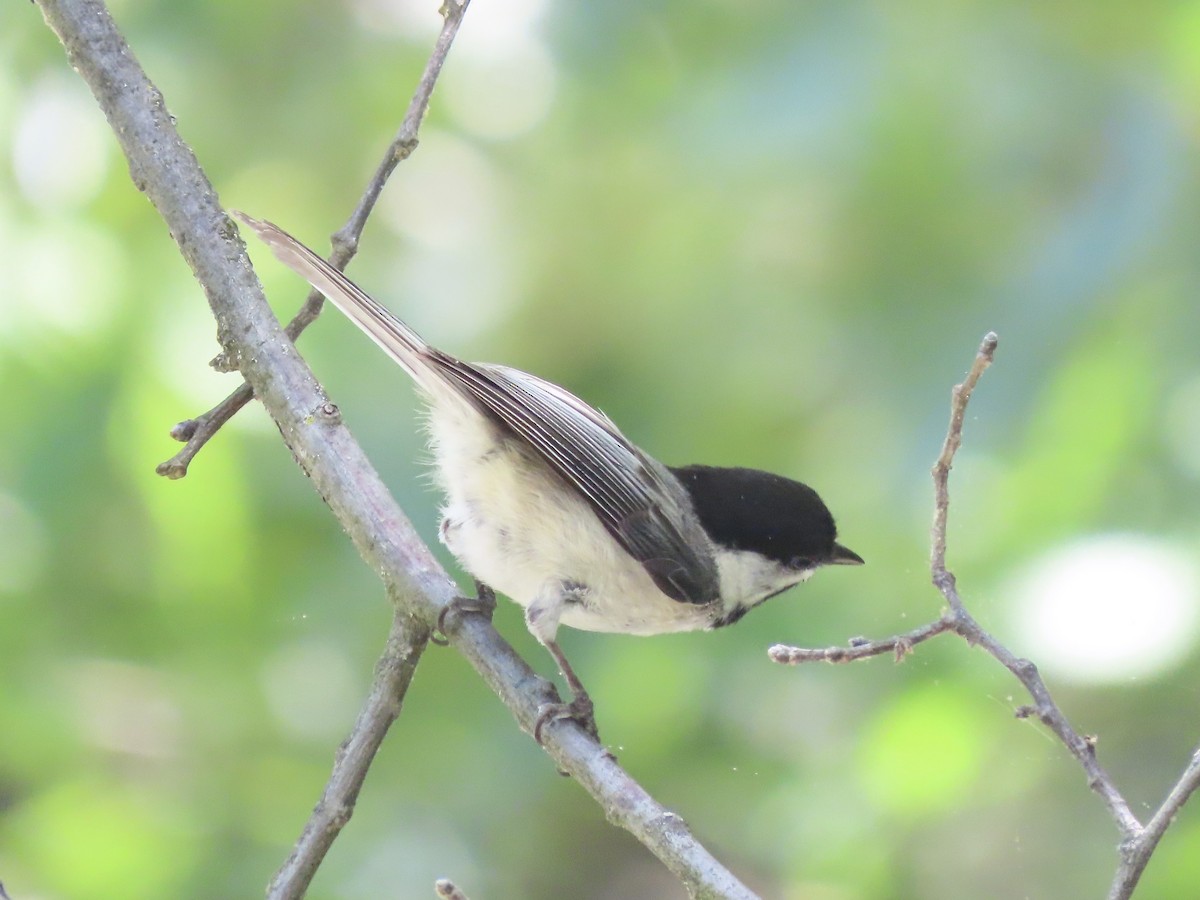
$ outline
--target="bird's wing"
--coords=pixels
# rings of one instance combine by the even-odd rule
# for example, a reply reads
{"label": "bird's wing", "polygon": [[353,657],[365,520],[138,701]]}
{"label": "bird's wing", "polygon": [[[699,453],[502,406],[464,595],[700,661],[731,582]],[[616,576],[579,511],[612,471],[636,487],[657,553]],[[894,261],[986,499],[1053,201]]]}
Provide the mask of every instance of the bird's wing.
{"label": "bird's wing", "polygon": [[698,525],[692,526],[692,541],[685,534],[684,512],[680,507],[687,497],[668,473],[627,440],[607,417],[561,387],[521,371],[502,366],[466,363],[437,351],[430,358],[446,380],[474,402],[487,415],[517,437],[581,495],[612,536],[645,569],[663,593],[680,602],[703,604],[716,600],[719,588],[715,565],[703,537]]}

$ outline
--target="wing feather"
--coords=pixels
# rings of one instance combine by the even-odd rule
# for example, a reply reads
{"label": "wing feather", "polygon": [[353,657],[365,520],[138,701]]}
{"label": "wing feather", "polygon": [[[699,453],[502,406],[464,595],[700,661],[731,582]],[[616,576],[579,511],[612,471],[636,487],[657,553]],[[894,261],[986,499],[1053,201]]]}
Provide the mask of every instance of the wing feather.
{"label": "wing feather", "polygon": [[672,476],[625,438],[606,416],[558,386],[521,371],[500,366],[466,363],[441,353],[431,358],[447,380],[532,449],[585,499],[606,529],[631,556],[644,566],[661,591],[679,602],[706,604],[718,598],[718,581],[714,563],[699,525],[692,522],[691,541],[684,533],[690,512],[680,508],[680,487],[667,481]]}

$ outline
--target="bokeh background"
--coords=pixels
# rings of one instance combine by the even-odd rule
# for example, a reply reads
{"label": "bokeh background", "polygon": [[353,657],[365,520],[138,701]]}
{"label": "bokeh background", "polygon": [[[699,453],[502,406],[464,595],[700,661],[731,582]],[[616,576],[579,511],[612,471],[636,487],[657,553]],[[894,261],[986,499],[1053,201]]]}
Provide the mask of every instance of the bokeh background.
{"label": "bokeh background", "polygon": [[[937,615],[941,600],[927,582],[930,467],[944,433],[949,393],[989,328],[1002,336],[996,364],[979,387],[952,482],[950,560],[971,609],[1005,641],[1041,664],[1057,697],[1142,815],[1162,798],[1200,737],[1197,558],[1200,541],[1200,3],[679,2],[589,5],[475,0],[413,158],[398,169],[351,268],[354,276],[447,350],[530,369],[589,398],[660,459],[767,467],[817,486],[867,567],[826,572],[724,632],[645,639],[565,632],[562,643],[595,697],[602,732],[625,766],[763,897],[804,899],[1101,897],[1114,870],[1116,830],[1071,757],[1035,722],[1014,720],[1020,686],[984,654],[944,637],[907,660],[782,669],[765,658],[772,642],[824,645],[906,629]],[[107,126],[32,3],[0,10],[0,243],[5,281],[0,340],[0,875],[13,899],[255,897],[296,838],[360,704],[390,617],[381,589],[295,465],[260,407],[245,409],[174,483],[153,468],[176,451],[168,427],[211,406],[238,383],[206,367],[218,348],[205,300],[152,208],[132,186]],[[113,10],[226,203],[274,219],[320,247],[348,213],[399,122],[438,25],[435,0],[119,2]],[[312,898],[421,898],[448,875],[476,898],[680,898],[684,891],[540,752],[455,652],[430,648],[349,825],[315,880]],[[406,377],[333,314],[305,334],[299,347],[425,537],[435,538],[437,515]],[[1200,889],[1200,808],[1186,808],[1147,871],[1143,896],[1193,898]],[[299,282],[252,245],[274,305],[288,317],[304,295]],[[545,675],[553,668],[507,603],[497,625]]]}

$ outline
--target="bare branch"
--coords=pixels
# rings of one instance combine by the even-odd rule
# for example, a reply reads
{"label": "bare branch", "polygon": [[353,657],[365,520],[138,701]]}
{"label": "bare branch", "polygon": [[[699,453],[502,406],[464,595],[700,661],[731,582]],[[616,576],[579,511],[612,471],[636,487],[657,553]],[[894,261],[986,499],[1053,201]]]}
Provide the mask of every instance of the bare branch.
{"label": "bare branch", "polygon": [[1081,736],[1076,732],[1051,696],[1035,665],[1027,659],[1019,658],[983,628],[965,608],[957,589],[955,576],[945,567],[949,500],[948,481],[954,458],[961,445],[965,412],[975,386],[983,373],[992,362],[998,342],[996,333],[989,333],[984,338],[972,366],[963,382],[953,388],[950,422],[941,453],[932,470],[935,494],[935,511],[932,529],[931,578],[949,605],[953,629],[970,644],[980,646],[1016,676],[1026,688],[1034,702],[1033,708],[1020,707],[1015,713],[1022,718],[1034,715],[1056,734],[1085,770],[1089,785],[1105,802],[1123,836],[1135,833],[1142,828],[1108,774],[1098,763],[1094,739]]}
{"label": "bare branch", "polygon": [[191,459],[225,423],[253,398],[253,392],[248,383],[243,383],[216,406],[194,419],[185,420],[172,429],[171,436],[185,442],[183,448],[171,458],[156,466],[156,473],[173,480],[186,476]]}
{"label": "bare branch", "polygon": [[[949,578],[952,584],[953,576],[946,571],[945,562],[946,546],[946,531],[949,501],[948,478],[954,457],[961,445],[965,411],[976,384],[983,373],[992,362],[999,337],[993,332],[989,332],[984,338],[972,366],[963,382],[952,389],[951,417],[946,437],[940,454],[933,468],[935,491],[935,514],[932,529],[932,567],[935,586],[942,588],[939,579]],[[956,594],[954,601],[947,597],[953,610],[962,608]]]}
{"label": "bare branch", "polygon": [[769,648],[768,655],[774,662],[791,665],[814,661],[845,663],[892,652],[897,662],[902,660],[915,645],[949,630],[958,631],[958,616],[965,614],[960,598],[954,588],[954,577],[945,569],[946,529],[949,504],[948,477],[955,454],[961,445],[963,424],[966,408],[976,384],[993,359],[998,340],[996,333],[989,332],[984,338],[972,366],[963,382],[953,388],[950,424],[939,456],[933,468],[935,487],[935,514],[932,529],[932,567],[934,583],[942,591],[950,605],[950,610],[937,620],[906,633],[873,641],[864,639],[852,641],[849,647],[803,648],[779,644]]}
{"label": "bare branch", "polygon": [[1109,900],[1128,900],[1132,895],[1150,859],[1163,835],[1173,823],[1179,811],[1200,785],[1200,748],[1193,754],[1183,773],[1145,827],[1137,834],[1123,841],[1120,848],[1121,860],[1109,893]]}
{"label": "bare branch", "polygon": [[356,252],[359,238],[386,182],[397,165],[412,154],[418,144],[418,134],[443,65],[471,0],[445,0],[440,10],[443,17],[443,25],[399,129],[358,204],[347,223],[333,235],[334,263],[344,254],[347,262]]}
{"label": "bare branch", "polygon": [[1128,900],[1161,838],[1187,800],[1200,786],[1200,748],[1193,755],[1185,770],[1147,825],[1143,826],[1096,757],[1096,737],[1078,734],[1052,697],[1034,662],[1018,657],[980,625],[964,606],[953,575],[946,567],[947,529],[949,502],[948,481],[954,458],[961,444],[966,409],[977,382],[992,361],[999,339],[991,332],[983,340],[973,364],[964,381],[952,390],[951,417],[945,441],[932,471],[935,491],[935,512],[931,535],[931,578],[949,606],[939,619],[906,633],[875,641],[855,640],[849,646],[810,649],[777,645],[767,651],[772,660],[786,665],[812,661],[847,662],[892,652],[899,661],[915,644],[951,630],[972,645],[979,646],[1009,670],[1026,689],[1034,703],[1015,708],[1017,718],[1035,717],[1058,737],[1084,769],[1089,787],[1101,797],[1121,833],[1121,859],[1108,900]]}
{"label": "bare branch", "polygon": [[854,639],[845,647],[837,646],[822,648],[802,648],[779,644],[768,648],[768,656],[775,662],[787,665],[796,665],[807,662],[822,661],[832,663],[846,663],[891,652],[896,662],[902,661],[912,650],[915,645],[953,628],[953,620],[947,616],[905,633],[878,640]]}
{"label": "bare branch", "polygon": [[[156,207],[202,286],[217,320],[219,340],[276,423],[287,446],[373,571],[378,572],[415,640],[423,640],[442,607],[456,595],[455,587],[395,502],[271,312],[241,243],[190,149],[179,138],[160,93],[146,77],[100,0],[38,0],[46,19],[61,40],[73,66],[87,82],[108,119],[129,162],[133,180]],[[663,807],[620,768],[607,751],[568,719],[546,727],[543,744],[557,765],[590,793],[613,823],[627,829],[681,879],[695,897],[751,898],[755,897],[695,839],[679,816]],[[531,735],[541,707],[556,692],[537,676],[481,615],[455,616],[449,639],[504,702],[524,730]]]}
{"label": "bare branch", "polygon": [[267,890],[268,900],[297,900],[304,896],[312,879],[333,842],[351,817],[357,798],[370,766],[388,730],[400,713],[403,700],[427,641],[427,634],[404,617],[397,609],[384,650],[376,666],[374,680],[363,708],[348,738],[338,749],[330,779],[292,852],[272,880]]}
{"label": "bare branch", "polygon": [[1089,787],[1098,794],[1107,806],[1123,837],[1140,832],[1142,827],[1109,775],[1097,760],[1095,737],[1081,736],[1072,726],[1061,709],[1053,699],[1035,664],[1030,660],[1018,657],[988,632],[963,608],[951,575],[943,592],[949,601],[952,594],[959,604],[952,629],[970,644],[978,645],[1008,669],[1024,686],[1034,702],[1032,706],[1020,706],[1014,712],[1018,718],[1036,717],[1059,738],[1084,769]]}
{"label": "bare branch", "polygon": [[[342,271],[356,254],[362,233],[385,185],[398,164],[410,156],[417,146],[420,126],[428,109],[434,88],[470,0],[446,0],[441,9],[443,25],[400,126],[348,220],[331,237],[332,251],[327,261]],[[183,440],[187,443],[177,454],[156,467],[156,473],[174,479],[184,477],[193,458],[224,424],[252,399],[253,391],[244,383],[213,408],[189,421],[196,424]],[[313,288],[298,312],[284,329],[292,343],[319,316],[324,304],[324,296]],[[220,372],[238,368],[227,352],[222,352],[211,363]]]}

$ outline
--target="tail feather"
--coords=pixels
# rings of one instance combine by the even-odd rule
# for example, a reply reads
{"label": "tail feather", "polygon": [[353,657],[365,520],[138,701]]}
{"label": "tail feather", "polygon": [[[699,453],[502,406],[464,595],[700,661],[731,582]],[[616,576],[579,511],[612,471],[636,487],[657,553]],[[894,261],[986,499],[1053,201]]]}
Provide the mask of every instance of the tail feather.
{"label": "tail feather", "polygon": [[254,230],[278,259],[320,291],[413,377],[419,383],[428,382],[429,369],[422,359],[432,349],[415,331],[363,291],[341,272],[282,229],[270,222],[255,219],[239,211],[231,211],[234,216]]}

